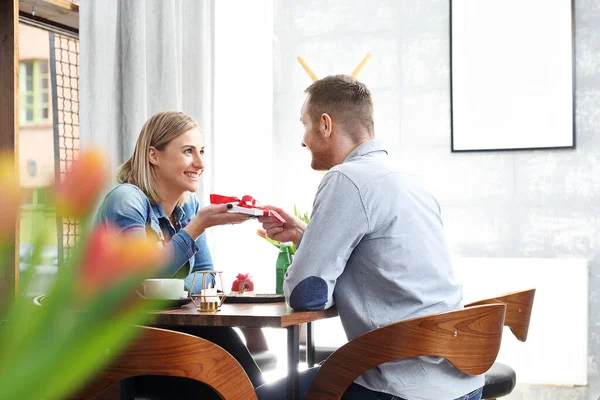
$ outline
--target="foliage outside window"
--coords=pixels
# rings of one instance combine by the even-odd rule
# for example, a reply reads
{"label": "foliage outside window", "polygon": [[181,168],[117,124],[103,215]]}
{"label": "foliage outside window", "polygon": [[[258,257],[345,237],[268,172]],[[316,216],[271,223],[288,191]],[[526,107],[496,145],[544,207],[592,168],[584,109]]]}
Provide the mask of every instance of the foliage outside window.
{"label": "foliage outside window", "polygon": [[[56,232],[56,213],[48,195],[50,188],[43,187],[37,188],[21,188],[21,202],[20,225],[20,243],[26,246],[30,244],[35,232],[42,230],[50,232]],[[55,233],[49,237],[47,245],[57,246],[57,237]]]}
{"label": "foliage outside window", "polygon": [[49,71],[48,60],[29,60],[20,62],[20,75],[19,80],[20,102],[20,123],[23,125],[41,123],[49,120]]}

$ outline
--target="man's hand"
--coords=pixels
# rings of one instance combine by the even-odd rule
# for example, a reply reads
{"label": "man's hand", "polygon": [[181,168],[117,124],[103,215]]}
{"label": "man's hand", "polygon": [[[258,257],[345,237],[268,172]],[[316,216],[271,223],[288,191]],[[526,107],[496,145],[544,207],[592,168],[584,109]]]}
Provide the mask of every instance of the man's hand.
{"label": "man's hand", "polygon": [[227,204],[219,204],[217,205],[211,205],[204,207],[202,207],[196,215],[184,229],[187,231],[194,240],[204,232],[208,228],[213,226],[229,224],[238,224],[248,220],[249,216],[245,214],[227,212],[228,210]]}
{"label": "man's hand", "polygon": [[282,242],[293,242],[297,245],[300,240],[308,225],[292,214],[288,213],[281,208],[270,205],[266,207],[275,211],[281,215],[287,222],[284,224],[277,220],[276,218],[267,216],[259,217],[258,220],[261,223],[269,238]]}

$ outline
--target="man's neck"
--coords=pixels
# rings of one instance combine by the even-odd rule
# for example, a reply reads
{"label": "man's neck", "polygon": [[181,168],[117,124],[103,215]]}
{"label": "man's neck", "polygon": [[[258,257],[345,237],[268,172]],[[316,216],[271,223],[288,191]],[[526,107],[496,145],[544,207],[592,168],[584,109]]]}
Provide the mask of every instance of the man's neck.
{"label": "man's neck", "polygon": [[344,162],[349,155],[358,147],[367,141],[374,139],[367,136],[363,136],[360,140],[355,142],[353,141],[347,140],[340,144],[338,153],[335,162],[337,163],[334,165],[338,165]]}

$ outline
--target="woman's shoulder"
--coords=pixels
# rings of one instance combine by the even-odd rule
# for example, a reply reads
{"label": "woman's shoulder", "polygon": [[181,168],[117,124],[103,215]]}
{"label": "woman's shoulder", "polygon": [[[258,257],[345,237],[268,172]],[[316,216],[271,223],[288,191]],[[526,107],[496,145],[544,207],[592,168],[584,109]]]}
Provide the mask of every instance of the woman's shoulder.
{"label": "woman's shoulder", "polygon": [[200,206],[199,201],[196,196],[195,193],[189,192],[187,195],[185,203],[183,204],[183,208],[186,213],[191,212],[195,214],[199,208]]}
{"label": "woman's shoulder", "polygon": [[107,197],[114,197],[125,196],[129,197],[132,196],[140,198],[149,199],[140,188],[135,185],[128,183],[122,183],[114,187],[107,195]]}
{"label": "woman's shoulder", "polygon": [[129,227],[134,222],[140,224],[147,223],[151,214],[151,206],[148,198],[137,186],[129,184],[120,184],[115,187],[106,195],[96,213],[95,222],[99,223],[100,221],[113,223],[119,226],[123,229]]}
{"label": "woman's shoulder", "polygon": [[104,205],[108,207],[112,207],[116,206],[120,207],[127,206],[135,208],[146,208],[150,207],[150,202],[148,198],[140,188],[132,184],[124,183],[116,186],[107,194],[104,200]]}

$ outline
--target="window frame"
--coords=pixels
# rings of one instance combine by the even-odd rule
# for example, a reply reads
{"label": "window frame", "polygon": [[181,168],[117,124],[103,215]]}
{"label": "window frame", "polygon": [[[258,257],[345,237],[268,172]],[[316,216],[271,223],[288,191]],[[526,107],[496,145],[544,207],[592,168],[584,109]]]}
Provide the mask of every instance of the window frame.
{"label": "window frame", "polygon": [[[30,59],[28,60],[20,60],[19,65],[19,102],[19,123],[22,127],[47,123],[51,120],[50,115],[50,82],[49,59]],[[32,65],[32,90],[27,90],[27,81],[29,77],[26,72],[26,67],[28,64]],[[32,119],[27,121],[26,111],[32,109]],[[29,95],[33,96],[33,102],[30,107],[26,101]],[[45,63],[48,67],[45,73],[41,73],[41,65]],[[41,102],[41,97],[45,92],[48,96],[48,100],[45,102]],[[44,78],[47,79],[47,87],[42,87],[41,82]],[[43,114],[43,108],[48,109],[48,115],[44,119]]]}

